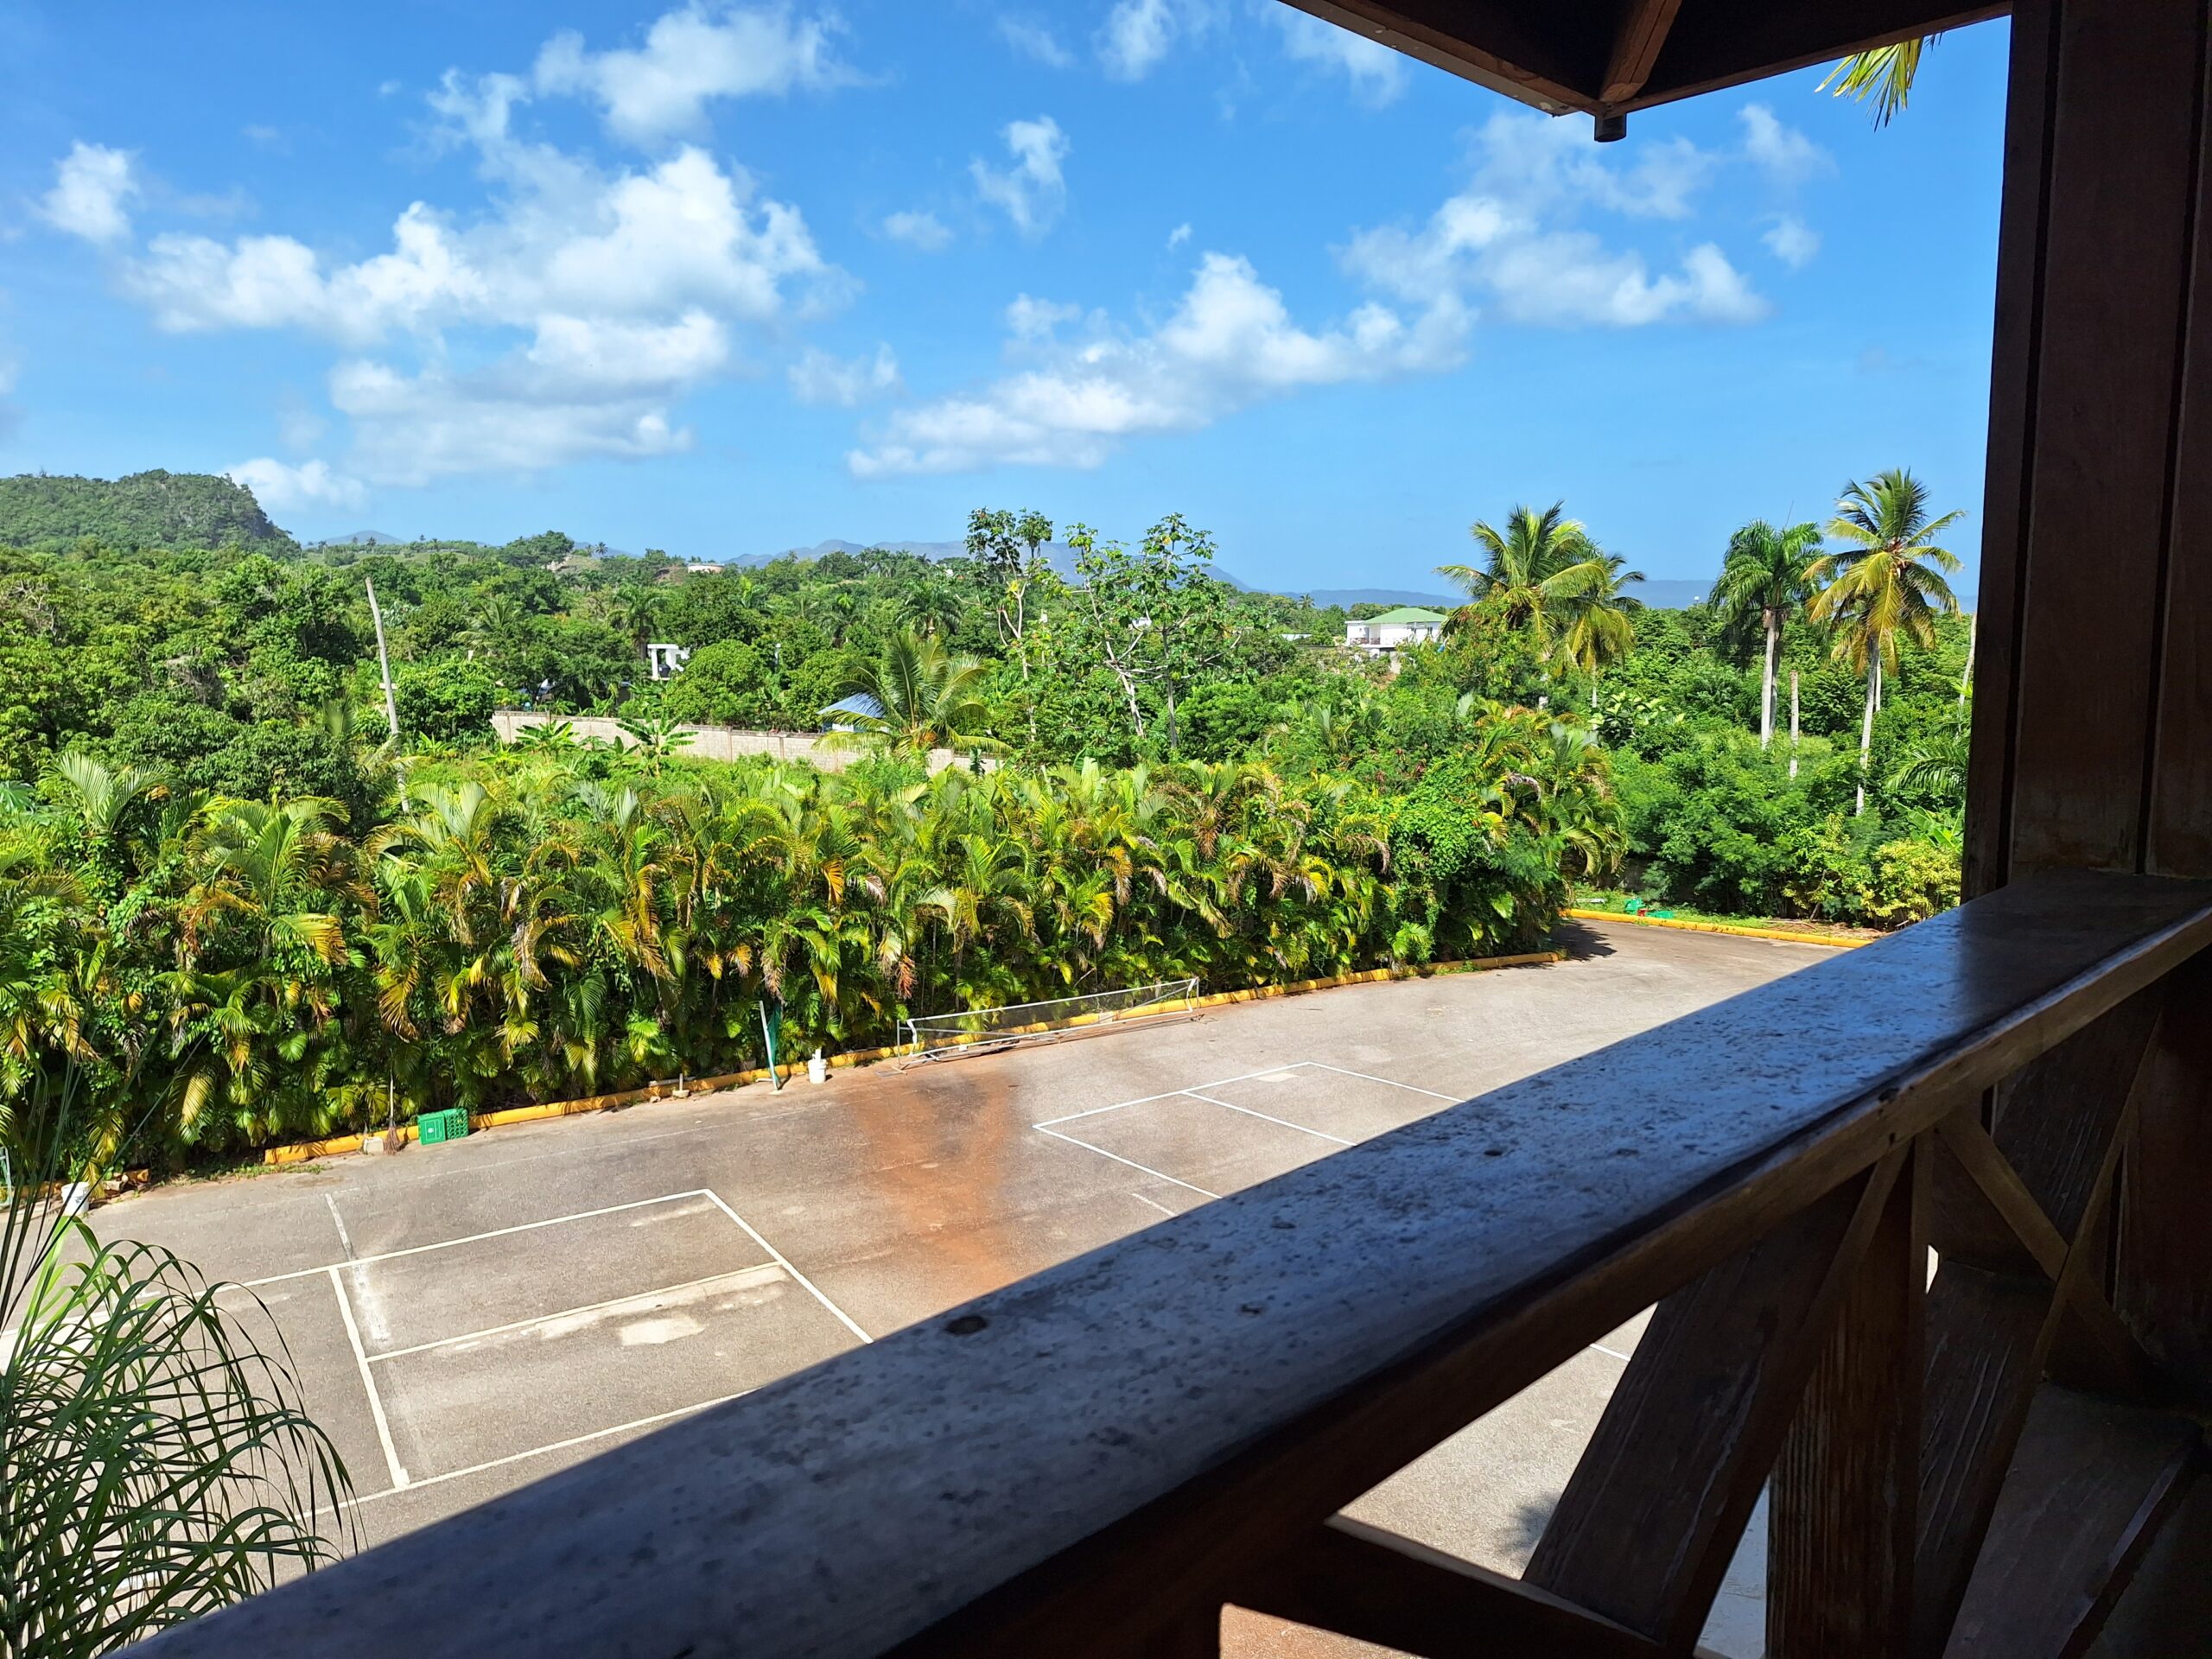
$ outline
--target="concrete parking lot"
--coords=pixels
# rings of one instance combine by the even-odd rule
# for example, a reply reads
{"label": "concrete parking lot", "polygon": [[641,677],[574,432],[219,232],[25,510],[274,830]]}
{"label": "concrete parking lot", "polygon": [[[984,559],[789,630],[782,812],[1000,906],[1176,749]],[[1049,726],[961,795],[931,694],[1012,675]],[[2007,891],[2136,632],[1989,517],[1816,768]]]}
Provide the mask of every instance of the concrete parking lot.
{"label": "concrete parking lot", "polygon": [[[165,1188],[99,1211],[99,1228],[171,1246],[212,1275],[247,1286],[268,1306],[308,1397],[353,1471],[366,1542],[418,1526],[1207,1200],[1822,959],[1820,947],[1624,927],[1577,930],[1563,964],[1353,987],[983,1056],[836,1074],[827,1085],[745,1090],[507,1129],[387,1158],[346,1157],[242,1179]],[[1611,1336],[1363,1499],[1354,1512],[1432,1544],[1510,1571],[1522,1564],[1641,1332],[1641,1319]],[[1749,1559],[1723,1596],[1709,1639],[1726,1651],[1757,1652],[1758,1573]],[[1269,1655],[1325,1651],[1290,1628],[1236,1618],[1236,1647]]]}

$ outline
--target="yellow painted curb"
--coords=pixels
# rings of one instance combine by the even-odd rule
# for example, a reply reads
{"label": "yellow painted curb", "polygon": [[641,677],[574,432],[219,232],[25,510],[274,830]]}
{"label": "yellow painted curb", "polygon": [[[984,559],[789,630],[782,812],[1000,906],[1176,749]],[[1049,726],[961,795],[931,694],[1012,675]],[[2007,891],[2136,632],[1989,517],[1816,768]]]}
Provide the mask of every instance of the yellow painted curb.
{"label": "yellow painted curb", "polygon": [[1569,907],[1562,912],[1565,916],[1579,919],[1632,924],[1637,925],[1813,944],[1838,949],[1859,948],[1872,941],[1861,938],[1844,938],[1670,918],[1657,918],[1618,912]]}
{"label": "yellow painted curb", "polygon": [[1515,967],[1554,963],[1565,959],[1564,950],[1546,951],[1395,969],[1388,968],[1283,984],[1263,986],[1210,995],[1196,1000],[1194,1007],[1205,1007],[1266,1000],[1353,985]]}
{"label": "yellow painted curb", "polygon": [[[676,1098],[678,1085],[687,1096],[741,1088],[770,1077],[770,1068],[761,1067],[732,1074],[679,1079],[677,1084],[658,1083],[643,1088],[571,1100],[470,1115],[470,1132],[613,1109],[648,1102]],[[1219,1007],[1358,984],[1558,963],[1566,957],[1562,950],[1376,970],[1209,995],[1194,1000],[1190,1007]],[[273,1168],[359,1151],[365,1136],[352,1135],[266,1148],[264,1164]],[[896,1057],[904,1051],[895,1046],[841,1052],[826,1058],[830,1069],[846,1069]],[[987,1039],[1081,1028],[1109,1016],[1090,1014],[990,1033]],[[775,1067],[789,1081],[805,1074],[804,1062]],[[417,1128],[410,1122],[398,1131],[409,1141],[418,1140]]]}

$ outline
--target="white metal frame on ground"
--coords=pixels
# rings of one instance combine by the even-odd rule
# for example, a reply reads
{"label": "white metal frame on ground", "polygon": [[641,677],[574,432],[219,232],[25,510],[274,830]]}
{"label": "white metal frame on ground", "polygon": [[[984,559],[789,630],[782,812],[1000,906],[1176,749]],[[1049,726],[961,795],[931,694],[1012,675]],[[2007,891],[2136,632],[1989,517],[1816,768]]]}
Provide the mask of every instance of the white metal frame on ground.
{"label": "white metal frame on ground", "polygon": [[[1196,1012],[1198,980],[1193,976],[995,1008],[977,1008],[903,1019],[899,1021],[897,1046],[925,1058],[974,1048],[1047,1040],[1073,1029],[1098,1030],[1169,1015],[1188,1015]],[[1086,1016],[1077,1006],[1117,996],[1143,996],[1158,992],[1140,1004]],[[982,1020],[995,1016],[1015,1016],[1018,1023],[1001,1028],[959,1027],[952,1022]],[[947,1039],[945,1047],[931,1051],[924,1047],[924,1030]],[[1052,1015],[1052,1008],[1068,1010],[1065,1015]]]}
{"label": "white metal frame on ground", "polygon": [[[389,1360],[684,1291],[775,1268],[798,1284],[862,1344],[873,1340],[868,1332],[731,1205],[710,1188],[701,1187],[504,1227],[442,1241],[363,1255],[355,1254],[334,1194],[325,1194],[346,1259],[247,1281],[239,1288],[251,1290],[307,1278],[325,1278],[330,1285],[361,1382],[391,1482],[389,1488],[356,1498],[360,1503],[435,1485],[670,1421],[741,1396],[725,1395],[419,1479],[412,1478],[400,1460],[372,1367]],[[765,1263],[525,1319],[371,1355],[363,1342],[343,1274],[373,1265],[652,1206],[697,1198],[706,1199],[771,1258]]]}

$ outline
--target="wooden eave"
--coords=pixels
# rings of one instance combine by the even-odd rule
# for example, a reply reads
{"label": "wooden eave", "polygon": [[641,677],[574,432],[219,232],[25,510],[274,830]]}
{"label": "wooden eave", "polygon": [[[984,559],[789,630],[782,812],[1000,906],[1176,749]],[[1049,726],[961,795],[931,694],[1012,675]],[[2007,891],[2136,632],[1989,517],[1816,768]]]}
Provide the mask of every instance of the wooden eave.
{"label": "wooden eave", "polygon": [[1287,0],[1287,3],[1554,115],[1577,110],[1595,115],[1624,113],[1744,83],[1886,44],[2005,15],[2010,0],[1965,6],[1953,0]]}

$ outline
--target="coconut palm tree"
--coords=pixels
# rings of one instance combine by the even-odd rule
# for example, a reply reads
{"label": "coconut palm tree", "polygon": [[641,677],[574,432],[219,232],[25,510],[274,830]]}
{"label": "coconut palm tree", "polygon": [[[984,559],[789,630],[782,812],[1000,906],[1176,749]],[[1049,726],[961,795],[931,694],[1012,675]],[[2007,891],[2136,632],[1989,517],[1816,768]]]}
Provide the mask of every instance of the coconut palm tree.
{"label": "coconut palm tree", "polygon": [[1465,625],[1476,606],[1489,606],[1500,613],[1510,627],[1529,629],[1541,652],[1548,654],[1567,601],[1586,590],[1606,573],[1604,558],[1581,524],[1564,518],[1562,501],[1540,512],[1525,505],[1514,507],[1502,531],[1484,520],[1471,526],[1471,534],[1485,555],[1484,565],[1448,564],[1436,571],[1461,588],[1473,602],[1456,613],[1446,627],[1453,631]]}
{"label": "coconut palm tree", "polygon": [[1600,668],[1625,658],[1634,646],[1634,615],[1644,608],[1643,601],[1624,593],[1624,584],[1645,580],[1641,571],[1625,571],[1624,556],[1599,552],[1580,583],[1559,601],[1564,622],[1557,652],[1567,663],[1589,674],[1593,701]]}
{"label": "coconut palm tree", "polygon": [[843,689],[844,694],[872,696],[882,714],[852,715],[856,729],[880,739],[893,751],[925,760],[931,751],[944,748],[973,753],[998,751],[1004,746],[983,733],[992,716],[982,696],[982,665],[975,659],[949,652],[940,640],[903,628],[888,640],[878,662],[865,665]]}
{"label": "coconut palm tree", "polygon": [[946,638],[959,623],[966,607],[959,585],[946,577],[933,573],[918,578],[906,586],[899,594],[893,609],[897,622],[923,634]]}
{"label": "coconut palm tree", "polygon": [[1958,601],[1945,577],[1961,568],[1960,559],[1933,539],[1964,516],[1957,512],[1930,518],[1926,487],[1908,471],[1899,467],[1847,486],[1825,534],[1841,546],[1812,562],[1810,577],[1826,585],[1808,607],[1812,620],[1837,626],[1834,656],[1851,662],[1867,679],[1860,747],[1860,772],[1856,812],[1863,817],[1874,717],[1879,709],[1885,667],[1895,667],[1900,637],[1926,648],[1935,644],[1936,614],[1957,613]]}
{"label": "coconut palm tree", "polygon": [[1755,617],[1764,639],[1760,736],[1762,749],[1770,747],[1775,724],[1777,661],[1784,631],[1802,613],[1815,590],[1811,571],[1823,548],[1819,528],[1809,522],[1781,529],[1761,518],[1743,526],[1731,537],[1721,573],[1707,601],[1725,629],[1746,629]]}
{"label": "coconut palm tree", "polygon": [[1863,102],[1872,101],[1874,125],[1884,126],[1905,108],[1925,52],[1940,36],[1940,33],[1916,37],[1853,54],[1840,60],[1821,85],[1821,89]]}

